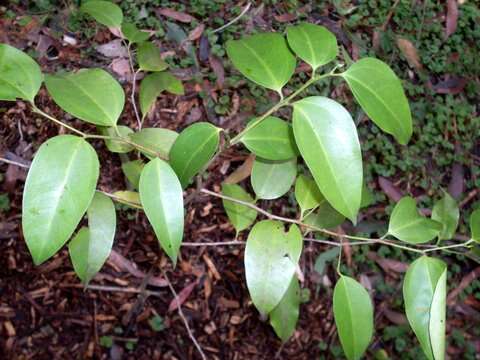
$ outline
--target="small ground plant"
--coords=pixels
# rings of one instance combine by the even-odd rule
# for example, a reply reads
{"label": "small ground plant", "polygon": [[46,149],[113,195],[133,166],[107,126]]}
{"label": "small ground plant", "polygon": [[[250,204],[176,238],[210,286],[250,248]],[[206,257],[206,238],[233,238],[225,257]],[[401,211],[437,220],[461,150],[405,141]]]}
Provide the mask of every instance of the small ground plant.
{"label": "small ground plant", "polygon": [[[253,303],[263,317],[268,318],[277,335],[286,342],[295,329],[301,303],[299,262],[304,241],[317,241],[338,246],[336,242],[307,237],[311,234],[351,240],[350,245],[384,244],[420,254],[410,266],[404,278],[403,296],[407,318],[427,358],[444,360],[447,280],[447,265],[443,260],[428,255],[438,251],[473,247],[480,239],[480,210],[474,211],[469,220],[471,232],[467,241],[445,245],[439,243],[454,238],[460,215],[456,201],[446,193],[433,207],[431,219],[419,214],[414,198],[406,196],[397,203],[389,220],[387,233],[375,239],[340,233],[333,230],[347,219],[355,225],[360,210],[369,205],[363,177],[361,148],[355,124],[349,112],[335,100],[320,96],[301,97],[305,89],[322,80],[333,77],[345,80],[359,104],[372,121],[402,145],[408,144],[412,131],[412,120],[408,102],[399,79],[386,64],[376,58],[362,58],[345,69],[341,63],[332,64],[337,58],[338,48],[335,36],[322,26],[304,23],[289,27],[285,34],[262,33],[227,42],[226,51],[235,68],[249,80],[278,94],[280,100],[267,111],[253,118],[243,130],[234,136],[207,122],[194,123],[180,132],[157,128],[142,128],[143,120],[163,91],[182,95],[183,84],[168,72],[159,50],[146,33],[123,21],[122,10],[112,3],[104,1],[88,1],[80,9],[105,26],[119,30],[130,54],[135,52],[136,60],[130,56],[133,79],[132,101],[138,124],[136,130],[117,124],[125,103],[125,92],[115,79],[103,69],[83,69],[73,73],[43,74],[36,62],[23,52],[5,44],[0,44],[0,99],[10,101],[20,99],[29,103],[33,111],[69,130],[73,134],[55,136],[40,146],[31,165],[24,188],[22,223],[24,237],[35,264],[41,264],[57,253],[66,243],[76,273],[86,287],[110,255],[117,223],[113,200],[144,211],[163,249],[175,266],[182,245],[184,222],[184,191],[226,148],[241,144],[255,156],[250,176],[255,198],[238,184],[224,183],[220,194],[197,185],[197,193],[221,198],[226,212],[237,233],[249,229],[244,257],[247,285]],[[348,360],[362,358],[372,338],[374,329],[374,308],[368,292],[357,280],[340,272],[342,251],[340,246],[337,271],[338,277],[333,296],[333,312],[341,344]],[[108,193],[96,190],[100,164],[90,140],[102,140],[112,153],[132,154],[132,160],[123,163],[122,168],[133,189]],[[43,82],[55,104],[74,117],[97,126],[98,134],[85,133],[44,112],[35,105],[35,98]],[[277,216],[257,206],[257,200],[276,200],[292,190],[300,211],[295,219]],[[284,87],[296,73],[297,57],[311,66],[311,77],[295,91],[285,95]],[[285,106],[293,108],[291,123],[274,115]],[[144,72],[139,91],[139,113],[135,100],[136,74]],[[77,229],[86,213],[89,225]],[[299,173],[300,161],[309,169]],[[437,245],[428,244],[436,238]]]}

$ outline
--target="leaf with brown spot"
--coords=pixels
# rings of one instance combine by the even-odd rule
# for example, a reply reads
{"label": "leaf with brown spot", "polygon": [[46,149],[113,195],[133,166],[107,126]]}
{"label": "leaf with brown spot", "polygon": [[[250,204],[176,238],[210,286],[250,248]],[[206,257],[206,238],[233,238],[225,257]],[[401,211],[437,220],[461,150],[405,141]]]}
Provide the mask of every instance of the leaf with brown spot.
{"label": "leaf with brown spot", "polygon": [[398,37],[396,41],[397,45],[404,56],[408,62],[410,66],[415,68],[420,71],[423,67],[420,60],[417,50],[413,43],[410,40],[403,38]]}

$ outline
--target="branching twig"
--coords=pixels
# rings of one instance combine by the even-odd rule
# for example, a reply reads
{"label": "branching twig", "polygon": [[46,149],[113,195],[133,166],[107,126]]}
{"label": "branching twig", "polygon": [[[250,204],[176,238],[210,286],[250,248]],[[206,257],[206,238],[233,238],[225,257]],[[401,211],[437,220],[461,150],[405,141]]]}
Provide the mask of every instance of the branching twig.
{"label": "branching twig", "polygon": [[179,315],[182,319],[184,323],[189,336],[200,354],[203,360],[207,359],[201,347],[194,336],[190,327],[188,323],[188,321],[183,312],[181,304],[177,294],[170,281],[166,273],[167,272],[163,272],[164,278],[165,278],[172,293],[177,304],[177,308]]}
{"label": "branching twig", "polygon": [[247,13],[251,6],[251,3],[249,2],[242,11],[239,15],[232,20],[227,23],[216,29],[211,32],[213,34],[221,31],[225,29],[233,24],[239,20]]}

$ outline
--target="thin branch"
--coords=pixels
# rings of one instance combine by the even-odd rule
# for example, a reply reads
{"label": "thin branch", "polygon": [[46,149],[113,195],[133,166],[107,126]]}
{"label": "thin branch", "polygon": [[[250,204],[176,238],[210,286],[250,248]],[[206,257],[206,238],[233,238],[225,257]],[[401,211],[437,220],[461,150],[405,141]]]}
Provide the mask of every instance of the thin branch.
{"label": "thin branch", "polygon": [[182,319],[184,323],[189,336],[200,354],[203,360],[206,360],[207,358],[204,353],[201,347],[194,336],[190,327],[188,323],[188,321],[183,312],[180,300],[167,275],[163,270],[163,274],[173,295],[177,305],[177,308],[179,315]]}
{"label": "thin branch", "polygon": [[23,164],[22,163],[11,160],[1,157],[0,158],[0,162],[2,162],[13,165],[24,168],[28,169],[29,167],[29,165]]}
{"label": "thin branch", "polygon": [[218,28],[212,31],[211,33],[214,34],[223,30],[230,26],[239,20],[247,13],[251,6],[251,2],[249,2],[242,11],[239,15],[232,20]]}
{"label": "thin branch", "polygon": [[245,241],[232,240],[234,241],[213,242],[183,242],[182,241],[181,246],[190,247],[213,246],[222,246],[239,245],[243,246],[247,244],[246,243]]}

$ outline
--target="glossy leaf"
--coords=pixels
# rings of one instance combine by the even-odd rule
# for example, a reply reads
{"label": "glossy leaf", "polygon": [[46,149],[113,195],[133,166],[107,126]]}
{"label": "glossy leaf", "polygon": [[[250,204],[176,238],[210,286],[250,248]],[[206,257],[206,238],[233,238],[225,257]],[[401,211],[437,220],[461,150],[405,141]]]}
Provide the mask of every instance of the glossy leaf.
{"label": "glossy leaf", "polygon": [[[175,131],[164,128],[144,128],[138,132],[134,133],[130,135],[131,140],[135,143],[141,145],[145,148],[153,150],[165,159],[169,158],[169,154],[174,143],[178,136],[179,135]],[[155,157],[149,152],[141,150],[141,152],[146,156],[151,159]]]}
{"label": "glossy leaf", "polygon": [[363,58],[352,65],[343,75],[350,87],[357,101],[368,116],[384,131],[394,136],[397,141],[401,144],[407,144],[412,134],[412,119],[409,104],[404,92],[401,82],[387,64],[375,58]]}
{"label": "glossy leaf", "polygon": [[480,243],[480,209],[477,209],[471,213],[469,220],[471,235],[471,239],[475,240],[476,242]]}
{"label": "glossy leaf", "polygon": [[411,264],[405,276],[403,287],[403,293],[407,318],[427,358],[431,360],[443,360],[445,349],[446,285],[446,280],[447,268],[445,263],[438,259],[422,256]]}
{"label": "glossy leaf", "polygon": [[403,241],[415,244],[428,242],[437,236],[440,232],[442,228],[441,224],[433,220],[423,217],[417,212],[415,200],[411,197],[407,196],[401,199],[396,205],[390,217],[388,233]]}
{"label": "glossy leaf", "polygon": [[151,42],[146,41],[138,45],[137,54],[137,58],[140,69],[146,71],[152,71],[156,72],[158,71],[162,71],[168,68],[167,64],[161,57],[160,49],[156,45]]}
{"label": "glossy leaf", "polygon": [[24,188],[22,210],[22,225],[24,237],[35,264],[40,264],[55,254],[66,242],[70,238],[86,211],[94,195],[99,173],[99,161],[96,153],[90,144],[80,137],[69,135],[61,135],[52,138],[42,144],[35,156],[29,171]]}
{"label": "glossy leaf", "polygon": [[[230,221],[236,230],[237,234],[241,231],[251,226],[256,219],[257,215],[257,211],[244,205],[228,200],[223,199],[222,202],[228,217]],[[253,198],[240,186],[236,184],[224,184],[222,186],[222,194],[229,197],[246,202],[254,204],[255,202]]]}
{"label": "glossy leaf", "polygon": [[295,181],[295,178],[297,174],[297,163],[296,158],[285,161],[273,161],[256,158],[253,165],[251,176],[251,183],[257,197],[257,198],[269,200],[278,198],[287,193]]}
{"label": "glossy leaf", "polygon": [[42,82],[42,74],[39,65],[29,56],[25,53],[7,44],[0,44],[0,100],[15,101],[17,98],[33,102],[33,101],[39,90]]}
{"label": "glossy leaf", "polygon": [[[108,150],[114,153],[127,153],[133,150],[134,148],[133,146],[124,142],[109,139],[105,139],[105,144]],[[117,130],[113,127],[100,127],[99,129],[101,134],[104,135],[114,137],[118,136]],[[127,126],[122,125],[118,125],[117,128],[120,135],[122,137],[128,138],[129,135],[133,133],[133,130]]]}
{"label": "glossy leaf", "polygon": [[139,104],[144,118],[151,109],[156,99],[163,91],[167,91],[173,94],[182,95],[184,92],[183,83],[168,72],[158,72],[147,75],[141,82],[139,94]]}
{"label": "glossy leaf", "polygon": [[241,139],[242,143],[253,153],[262,158],[269,160],[288,160],[297,156],[298,152],[293,133],[292,127],[285,121],[273,116],[269,116],[261,122],[255,127],[248,131]]}
{"label": "glossy leaf", "polygon": [[295,272],[303,246],[303,240],[302,235],[299,229],[296,225],[291,225],[289,231],[285,232],[284,226],[281,222],[269,220],[265,220],[255,224],[248,237],[245,252],[245,268],[247,284],[248,289],[253,302],[257,309],[263,314],[268,314],[278,305],[285,294],[290,284]]}
{"label": "glossy leaf", "polygon": [[142,170],[143,170],[144,164],[142,160],[132,160],[134,161],[129,161],[122,163],[121,168],[122,166],[122,170],[129,182],[133,187],[133,188],[138,189],[139,185],[140,178]]}
{"label": "glossy leaf", "polygon": [[299,315],[300,299],[300,288],[299,283],[296,277],[293,277],[287,290],[280,302],[269,314],[270,319],[270,323],[278,337],[285,343],[292,335],[295,330]]}
{"label": "glossy leaf", "polygon": [[140,177],[139,190],[141,202],[148,219],[153,228],[162,248],[167,254],[175,265],[183,237],[184,221],[183,192],[179,181],[175,173],[168,163],[158,158],[156,158],[145,165]]}
{"label": "glossy leaf", "polygon": [[296,64],[295,58],[289,49],[283,36],[277,33],[263,33],[245,37],[239,40],[229,40],[226,45],[226,50],[229,58],[235,67],[246,77],[252,81],[264,87],[280,92],[282,88],[289,80],[294,72]]}
{"label": "glossy leaf", "polygon": [[122,88],[118,82],[108,73],[101,69],[84,69],[75,73],[71,73],[64,75],[45,75],[45,83],[48,91],[57,105],[67,112],[76,117],[87,122],[103,126],[115,126],[120,115],[122,113],[125,101],[125,96]]}
{"label": "glossy leaf", "polygon": [[303,60],[311,66],[314,71],[319,67],[328,63],[335,59],[338,53],[338,47],[335,35],[326,28],[325,27],[309,23],[302,23],[295,26],[289,26],[287,29],[287,39],[290,46],[295,53]]}
{"label": "glossy leaf", "polygon": [[295,197],[297,202],[300,207],[301,211],[301,216],[303,219],[303,214],[308,210],[312,209],[318,206],[321,202],[325,200],[318,187],[313,179],[302,174],[298,176],[295,185]]}
{"label": "glossy leaf", "polygon": [[200,122],[191,125],[182,131],[172,146],[170,153],[170,162],[172,167],[178,175],[183,188],[186,188],[191,180],[211,159],[217,150],[219,143],[219,139],[220,129],[206,122]]}
{"label": "glossy leaf", "polygon": [[355,223],[361,200],[363,177],[361,153],[356,127],[349,113],[342,105],[328,98],[316,96],[306,98],[294,103],[293,124],[295,139],[301,154],[314,178],[321,192],[335,209]]}
{"label": "glossy leaf", "polygon": [[101,268],[107,259],[111,251],[115,234],[116,224],[116,217],[114,204],[110,198],[97,191],[87,211],[89,229],[82,228],[72,241],[69,244],[69,253],[76,273],[83,283],[87,284]]}
{"label": "glossy leaf", "polygon": [[142,31],[137,28],[135,24],[126,22],[122,22],[121,29],[122,33],[127,40],[131,43],[140,43],[146,41],[150,37],[150,33],[145,31]]}
{"label": "glossy leaf", "polygon": [[335,321],[341,344],[347,359],[352,360],[360,359],[366,350],[372,338],[373,332],[373,306],[369,295],[365,288],[355,280],[349,277],[342,275],[335,286],[333,297],[333,309]]}
{"label": "glossy leaf", "polygon": [[92,1],[84,2],[80,8],[80,10],[88,14],[94,18],[98,22],[108,27],[120,27],[122,23],[123,19],[123,14],[121,8],[117,5],[109,1],[98,1],[94,0]]}
{"label": "glossy leaf", "polygon": [[442,229],[438,236],[440,241],[441,240],[451,239],[454,235],[458,225],[459,217],[459,209],[457,204],[455,200],[445,191],[443,198],[438,201],[435,204],[433,208],[431,218],[436,221],[442,224]]}

